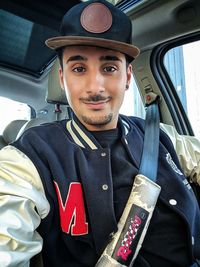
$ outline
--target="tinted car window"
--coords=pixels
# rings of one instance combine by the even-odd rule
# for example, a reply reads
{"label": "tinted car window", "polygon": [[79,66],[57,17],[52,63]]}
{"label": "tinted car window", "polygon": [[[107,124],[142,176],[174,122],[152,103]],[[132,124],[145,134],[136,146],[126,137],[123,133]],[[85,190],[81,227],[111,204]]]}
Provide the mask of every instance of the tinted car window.
{"label": "tinted car window", "polygon": [[51,61],[55,54],[51,49],[47,49],[45,45],[45,40],[51,36],[56,36],[57,32],[45,26],[40,25],[1,9],[0,10],[0,19],[1,23],[0,40],[0,65],[10,67],[14,69],[19,69],[27,73],[29,73],[37,77],[41,75],[49,62]]}

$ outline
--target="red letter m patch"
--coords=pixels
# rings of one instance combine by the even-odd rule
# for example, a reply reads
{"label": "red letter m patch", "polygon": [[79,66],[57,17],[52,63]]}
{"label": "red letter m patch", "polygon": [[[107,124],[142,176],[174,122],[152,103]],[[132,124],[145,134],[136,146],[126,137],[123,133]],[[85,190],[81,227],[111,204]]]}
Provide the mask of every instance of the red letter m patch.
{"label": "red letter m patch", "polygon": [[63,232],[68,233],[70,232],[70,226],[71,228],[71,235],[83,235],[88,233],[88,224],[86,221],[86,217],[84,203],[82,187],[80,183],[76,183],[76,182],[70,184],[68,194],[66,200],[64,204],[63,203],[58,185],[55,181],[54,184],[55,182],[56,191],[58,199],[61,224],[61,227],[63,231]]}

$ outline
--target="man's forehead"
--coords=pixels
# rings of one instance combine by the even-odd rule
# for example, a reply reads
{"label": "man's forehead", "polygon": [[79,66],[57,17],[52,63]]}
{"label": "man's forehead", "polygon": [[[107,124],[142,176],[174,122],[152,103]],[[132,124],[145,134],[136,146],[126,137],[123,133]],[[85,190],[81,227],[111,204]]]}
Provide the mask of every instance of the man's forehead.
{"label": "man's forehead", "polygon": [[67,46],[66,48],[65,46],[63,53],[66,57],[79,55],[83,57],[88,58],[89,56],[93,56],[94,57],[95,55],[100,59],[105,56],[111,56],[121,58],[119,59],[125,58],[125,54],[122,53],[117,51],[106,48],[104,48],[93,46]]}

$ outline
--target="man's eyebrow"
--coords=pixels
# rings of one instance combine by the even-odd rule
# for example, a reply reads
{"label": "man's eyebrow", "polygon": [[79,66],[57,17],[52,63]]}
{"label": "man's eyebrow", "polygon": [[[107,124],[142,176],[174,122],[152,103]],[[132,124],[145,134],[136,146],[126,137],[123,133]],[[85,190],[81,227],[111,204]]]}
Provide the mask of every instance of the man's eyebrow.
{"label": "man's eyebrow", "polygon": [[104,55],[106,56],[101,56],[100,59],[100,61],[121,61],[122,63],[122,61],[119,57],[110,55]]}
{"label": "man's eyebrow", "polygon": [[71,61],[85,61],[88,59],[86,57],[79,55],[75,55],[70,57],[69,57],[66,62],[67,63]]}
{"label": "man's eyebrow", "polygon": [[[106,56],[101,56],[100,59],[100,61],[118,61],[122,62],[122,61],[119,57],[111,55],[104,55]],[[87,58],[81,55],[76,55],[69,57],[66,62],[67,63],[73,61],[87,61]]]}

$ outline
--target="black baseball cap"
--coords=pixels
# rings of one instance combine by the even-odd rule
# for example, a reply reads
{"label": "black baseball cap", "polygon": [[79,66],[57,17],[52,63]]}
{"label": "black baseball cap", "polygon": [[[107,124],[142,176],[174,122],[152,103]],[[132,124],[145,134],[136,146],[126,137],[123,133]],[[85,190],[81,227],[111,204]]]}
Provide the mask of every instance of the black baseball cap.
{"label": "black baseball cap", "polygon": [[104,0],[98,0],[92,1],[90,0],[76,5],[69,10],[64,16],[61,25],[60,32],[61,36],[55,37],[49,39],[45,42],[48,47],[56,50],[62,47],[77,45],[95,46],[109,49],[118,51],[123,53],[127,55],[132,59],[138,56],[140,51],[137,47],[132,44],[132,25],[131,21],[127,15],[115,6],[108,2]]}

